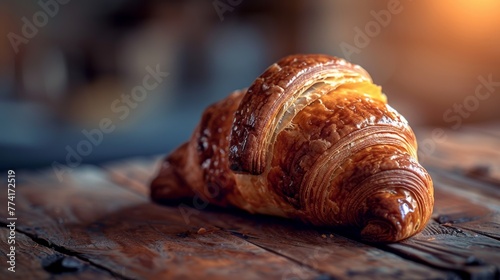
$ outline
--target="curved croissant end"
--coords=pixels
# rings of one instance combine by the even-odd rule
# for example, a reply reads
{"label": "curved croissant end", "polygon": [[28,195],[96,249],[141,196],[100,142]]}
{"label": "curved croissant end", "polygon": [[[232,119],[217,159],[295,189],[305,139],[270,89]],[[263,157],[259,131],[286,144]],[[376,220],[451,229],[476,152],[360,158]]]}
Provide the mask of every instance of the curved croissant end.
{"label": "curved croissant end", "polygon": [[151,196],[156,201],[196,195],[203,200],[222,206],[235,206],[251,212],[296,218],[315,225],[328,226],[344,226],[356,228],[365,240],[381,242],[394,242],[410,237],[423,229],[430,218],[434,202],[432,179],[418,163],[416,139],[406,120],[387,104],[385,96],[362,68],[337,58],[324,55],[297,55],[284,58],[266,70],[247,91],[237,91],[224,100],[207,108],[190,141],[168,156],[157,178],[153,181]]}

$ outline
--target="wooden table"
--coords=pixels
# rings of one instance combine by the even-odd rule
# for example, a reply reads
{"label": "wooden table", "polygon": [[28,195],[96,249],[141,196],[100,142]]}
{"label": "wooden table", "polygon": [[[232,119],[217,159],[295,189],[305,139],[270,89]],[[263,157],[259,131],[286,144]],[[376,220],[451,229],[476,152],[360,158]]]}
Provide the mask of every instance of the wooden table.
{"label": "wooden table", "polygon": [[[0,231],[2,279],[270,279],[333,279],[342,278],[373,279],[436,279],[453,278],[500,279],[500,124],[487,126],[465,127],[457,131],[447,130],[444,141],[433,141],[431,129],[418,133],[420,143],[427,145],[422,160],[434,180],[436,203],[433,218],[423,232],[404,242],[384,245],[364,243],[351,238],[347,233],[325,228],[310,227],[294,221],[205,206],[201,201],[187,201],[167,207],[151,203],[148,198],[148,183],[157,171],[160,157],[134,159],[98,166],[83,166],[76,168],[60,182],[51,169],[36,172],[16,171],[17,184],[15,200],[16,232],[16,273],[8,272],[5,255],[10,249],[6,243],[10,231],[3,225]],[[1,196],[0,217],[8,217],[6,191]]]}

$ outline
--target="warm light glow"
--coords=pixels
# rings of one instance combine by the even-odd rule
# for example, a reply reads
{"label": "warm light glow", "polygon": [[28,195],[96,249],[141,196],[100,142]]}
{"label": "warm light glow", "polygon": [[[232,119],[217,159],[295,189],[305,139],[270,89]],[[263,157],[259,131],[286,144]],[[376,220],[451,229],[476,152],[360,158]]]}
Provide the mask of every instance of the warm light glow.
{"label": "warm light glow", "polygon": [[500,1],[496,0],[479,0],[475,1],[465,0],[457,0],[453,1],[436,1],[428,2],[430,15],[439,24],[443,24],[451,34],[457,35],[465,39],[484,39],[486,35],[497,36],[494,31],[498,29],[500,10]]}

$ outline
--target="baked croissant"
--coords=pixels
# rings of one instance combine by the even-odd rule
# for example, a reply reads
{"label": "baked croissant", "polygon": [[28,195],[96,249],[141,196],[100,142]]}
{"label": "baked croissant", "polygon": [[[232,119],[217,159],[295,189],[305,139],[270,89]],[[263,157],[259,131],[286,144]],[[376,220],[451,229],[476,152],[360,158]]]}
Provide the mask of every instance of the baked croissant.
{"label": "baked croissant", "polygon": [[416,139],[406,120],[386,103],[386,97],[365,70],[342,59],[325,55],[292,55],[284,58],[271,66],[246,90],[236,91],[225,99],[207,108],[190,141],[184,144],[166,158],[158,175],[151,184],[151,197],[156,202],[195,196],[219,206],[235,206],[251,212],[296,218],[314,225],[350,227],[358,230],[364,240],[379,242],[393,242],[407,238],[422,230],[431,215],[434,201],[432,180],[424,168],[418,163]]}

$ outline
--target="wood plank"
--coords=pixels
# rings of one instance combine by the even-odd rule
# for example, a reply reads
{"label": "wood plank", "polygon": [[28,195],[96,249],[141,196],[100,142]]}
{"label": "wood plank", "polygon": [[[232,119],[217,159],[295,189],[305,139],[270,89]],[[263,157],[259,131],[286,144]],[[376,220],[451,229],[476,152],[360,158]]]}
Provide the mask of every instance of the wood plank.
{"label": "wood plank", "polygon": [[[86,166],[75,171],[62,182],[59,182],[51,169],[41,173],[17,172],[16,177],[16,214],[21,229],[29,234],[38,234],[42,228],[48,228],[53,239],[71,240],[70,232],[66,229],[68,225],[77,224],[87,224],[114,211],[118,211],[123,208],[146,202],[146,198],[124,191],[95,172],[96,168]],[[0,216],[7,217],[7,207],[0,207]],[[7,196],[0,196],[0,201],[6,205]],[[73,239],[72,243],[79,242]]]}
{"label": "wood plank", "polygon": [[10,253],[10,246],[15,246],[15,272],[7,271],[9,266],[6,262],[4,254],[2,254],[2,271],[0,274],[0,278],[7,279],[74,279],[116,279],[107,271],[97,268],[89,263],[75,257],[64,254],[37,243],[23,233],[16,232],[15,237],[15,244],[7,244],[6,241],[10,232],[7,228],[3,227],[0,230],[0,239],[4,242],[0,242],[0,251],[5,254]]}
{"label": "wood plank", "polygon": [[[432,220],[423,232],[401,243],[372,247],[373,244],[362,244],[348,238],[345,232],[330,229],[310,228],[302,224],[293,222],[283,219],[268,217],[253,218],[251,214],[241,213],[235,219],[235,214],[229,214],[224,210],[218,211],[203,211],[198,214],[209,223],[215,224],[219,227],[233,232],[239,236],[257,245],[296,260],[335,277],[344,278],[353,276],[371,278],[448,278],[453,277],[455,273],[465,278],[473,278],[494,279],[500,271],[500,242],[482,235],[474,233],[463,228],[458,228],[453,224],[440,225]],[[446,271],[446,275],[432,275],[437,272],[429,268],[418,266],[413,262],[422,263],[428,266]],[[397,257],[387,252],[391,252],[412,261],[412,263]],[[360,264],[353,268],[352,263]]]}
{"label": "wood plank", "polygon": [[495,199],[472,195],[471,192],[463,192],[457,183],[452,187],[442,182],[440,176],[432,176],[437,184],[435,191],[435,197],[436,203],[434,209],[433,218],[439,223],[461,229],[466,229],[495,239],[500,240],[500,201]]}
{"label": "wood plank", "polygon": [[[490,237],[495,239],[500,240],[500,213],[494,213],[476,220],[466,221],[459,223],[453,223],[453,226],[459,228],[466,229],[473,232]],[[500,258],[500,256],[496,257]]]}
{"label": "wood plank", "polygon": [[[433,133],[433,129],[417,130],[417,134],[420,146],[419,155],[419,159],[427,166],[435,167],[442,170],[454,171],[463,175],[488,182],[495,187],[496,192],[499,192],[500,184],[500,124],[491,124],[487,126],[465,126],[457,130],[445,130],[443,140],[432,137]],[[432,150],[431,146],[435,147]]]}
{"label": "wood plank", "polygon": [[[331,229],[308,226],[300,222],[274,217],[255,215],[237,211],[232,213],[220,209],[218,210],[202,211],[198,213],[199,217],[207,222],[226,230],[265,249],[287,257],[331,276],[335,279],[340,279],[356,277],[358,279],[439,279],[454,278],[454,273],[439,271],[402,258],[396,255],[342,236]],[[290,270],[290,277],[296,271]]]}
{"label": "wood plank", "polygon": [[441,184],[440,186],[444,191],[455,193],[463,197],[466,197],[475,202],[482,204],[486,203],[490,207],[494,208],[498,211],[500,211],[500,189],[485,182],[465,176],[452,170],[451,171],[441,170],[430,167],[428,169],[434,181],[438,180]]}
{"label": "wood plank", "polygon": [[176,208],[160,206],[146,203],[114,213],[103,220],[97,221],[88,227],[93,228],[99,228],[99,237],[93,237],[93,246],[77,249],[87,258],[110,265],[113,270],[125,269],[127,275],[150,279],[233,279],[237,277],[241,279],[256,279],[273,278],[280,279],[287,275],[290,269],[298,272],[296,276],[300,279],[310,279],[321,275],[307,267],[303,267],[285,258],[267,251],[203,221],[194,216],[189,217],[188,224]]}
{"label": "wood plank", "polygon": [[[16,178],[28,178],[27,182],[36,182],[37,185],[18,183],[16,197],[16,213],[19,223],[18,228],[29,235],[51,245],[61,248],[79,258],[104,268],[124,278],[155,279],[198,279],[207,276],[220,279],[233,279],[237,277],[243,279],[282,278],[290,269],[298,269],[299,265],[285,258],[267,251],[227,232],[208,226],[206,222],[192,217],[187,224],[177,208],[165,208],[151,203],[145,198],[115,185],[107,180],[100,168],[82,167],[73,171],[63,183],[59,182],[47,174],[43,174],[43,180],[39,180],[30,175],[19,172]],[[319,277],[320,274],[308,268],[300,269],[299,277],[305,279]],[[204,234],[197,233],[201,227],[207,227],[208,232]],[[0,215],[6,216],[5,210],[0,208]]]}
{"label": "wood plank", "polygon": [[465,230],[458,229],[451,226],[446,226],[440,225],[431,220],[422,233],[404,241],[399,243],[384,245],[381,248],[388,250],[400,255],[428,265],[432,267],[454,271],[464,278],[469,279],[497,279],[500,274],[500,243],[496,240]]}
{"label": "wood plank", "polygon": [[[500,204],[495,198],[488,197],[485,193],[477,190],[471,194],[471,186],[462,186],[464,181],[451,180],[440,172],[439,175],[433,174],[436,187],[436,203],[433,217],[443,225],[431,222],[425,231],[402,245],[384,246],[380,248],[410,259],[437,268],[452,271],[464,277],[480,277],[485,276],[492,277],[498,273],[498,264],[500,254],[487,248],[499,248],[500,244],[496,241],[489,238],[498,236],[498,219],[497,211]],[[377,249],[336,235],[332,238],[323,239],[318,231],[314,229],[304,229],[299,225],[292,229],[286,227],[291,221],[283,221],[263,222],[269,217],[259,217],[257,223],[253,222],[255,216],[239,213],[244,216],[243,220],[235,219],[234,215],[227,215],[223,209],[215,213],[204,211],[198,214],[209,223],[214,224],[221,228],[232,231],[239,236],[243,236],[253,243],[267,249],[278,253],[336,277],[346,277],[353,273],[359,276],[363,275],[374,274],[382,278],[405,272],[390,270],[385,270],[389,263],[399,262],[392,256],[383,255],[376,266],[366,255],[368,251]],[[362,264],[357,268],[362,271],[353,272],[350,265],[342,265],[344,259]],[[476,265],[473,261],[470,265],[467,259],[481,260],[481,265]],[[385,273],[378,275],[374,267],[380,268]],[[404,274],[405,276],[416,275],[423,276],[414,272]],[[279,236],[286,236],[286,241],[280,240]],[[327,252],[340,252],[333,256]],[[442,251],[439,255],[433,256],[438,251]],[[351,246],[339,246],[347,243]],[[469,247],[475,250],[467,251]],[[456,232],[463,233],[458,236]],[[143,188],[147,184],[143,182]],[[388,253],[382,251],[382,255]]]}
{"label": "wood plank", "polygon": [[164,156],[156,156],[152,157],[141,157],[107,163],[101,166],[106,171],[110,180],[117,184],[145,197],[149,197],[149,184],[157,173],[159,172]]}

